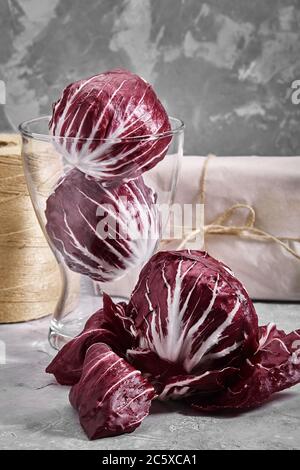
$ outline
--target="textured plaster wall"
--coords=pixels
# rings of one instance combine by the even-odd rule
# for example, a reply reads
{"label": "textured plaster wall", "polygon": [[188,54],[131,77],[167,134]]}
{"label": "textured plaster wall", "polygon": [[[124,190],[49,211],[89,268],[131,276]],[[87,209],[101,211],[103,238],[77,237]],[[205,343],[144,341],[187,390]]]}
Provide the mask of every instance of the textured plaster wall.
{"label": "textured plaster wall", "polygon": [[300,107],[291,103],[291,82],[300,77],[300,0],[294,0],[121,0],[0,0],[0,79],[5,80],[7,91],[7,105],[0,105],[0,130],[10,130],[21,120],[49,112],[51,103],[58,95],[62,87],[72,81],[110,68],[122,66],[137,72],[153,83],[169,112],[184,119],[187,125],[185,153],[250,154],[274,154],[283,155],[300,154]]}

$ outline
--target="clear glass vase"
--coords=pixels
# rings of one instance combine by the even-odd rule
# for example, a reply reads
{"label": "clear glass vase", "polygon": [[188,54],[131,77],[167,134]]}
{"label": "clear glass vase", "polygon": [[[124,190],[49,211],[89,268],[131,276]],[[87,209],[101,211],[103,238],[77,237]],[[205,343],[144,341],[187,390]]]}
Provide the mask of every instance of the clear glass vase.
{"label": "clear glass vase", "polygon": [[[49,340],[52,347],[58,349],[70,339],[81,331],[88,317],[101,307],[103,290],[110,295],[117,301],[128,299],[137,279],[139,272],[143,265],[159,248],[159,244],[167,224],[177,182],[178,172],[183,149],[184,124],[178,119],[170,118],[171,131],[163,134],[136,138],[142,140],[147,139],[151,141],[168,138],[170,142],[166,156],[153,168],[143,173],[142,178],[147,187],[151,189],[157,199],[155,205],[159,220],[160,228],[153,243],[148,243],[144,240],[135,244],[135,249],[139,249],[147,244],[147,249],[141,259],[122,269],[119,275],[114,275],[112,279],[101,281],[78,271],[78,266],[65,257],[60,245],[55,242],[55,236],[49,236],[49,228],[47,228],[47,208],[62,180],[69,176],[72,171],[78,171],[77,166],[67,158],[64,148],[78,145],[78,139],[50,136],[48,130],[49,116],[45,116],[24,122],[19,127],[22,137],[22,155],[25,175],[32,202],[39,222],[59,265],[61,276],[61,293],[51,319],[49,333]],[[60,204],[72,197],[72,181],[60,200]],[[114,185],[101,183],[108,197],[114,192]],[[82,233],[86,228],[85,220],[83,215],[81,228],[76,220],[78,230]],[[111,139],[106,143],[103,138],[103,145],[115,145]],[[60,206],[55,207],[54,197],[54,212],[60,211]],[[68,216],[64,214],[65,220],[61,224],[68,223]],[[80,145],[85,145],[85,139],[80,139]],[[118,139],[116,145],[122,144],[122,139]],[[71,202],[76,209],[76,200]],[[74,246],[78,241],[74,240]]]}

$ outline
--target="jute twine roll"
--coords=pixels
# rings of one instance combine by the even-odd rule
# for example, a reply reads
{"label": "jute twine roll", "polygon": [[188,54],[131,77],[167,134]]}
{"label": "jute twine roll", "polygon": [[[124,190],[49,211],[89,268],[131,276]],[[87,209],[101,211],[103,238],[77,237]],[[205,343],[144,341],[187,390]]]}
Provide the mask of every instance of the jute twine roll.
{"label": "jute twine roll", "polygon": [[[21,141],[18,135],[2,135],[0,137],[0,279],[0,323],[9,323],[35,319],[53,313],[61,290],[61,278],[56,260],[49,247],[35,215],[28,192],[23,171],[21,159]],[[62,165],[59,159],[50,151],[49,144],[40,142],[41,147],[34,149],[35,153],[29,159],[30,174],[39,195],[38,200],[43,212],[47,197],[62,171]],[[77,278],[74,284],[74,299],[78,293],[78,282]]]}

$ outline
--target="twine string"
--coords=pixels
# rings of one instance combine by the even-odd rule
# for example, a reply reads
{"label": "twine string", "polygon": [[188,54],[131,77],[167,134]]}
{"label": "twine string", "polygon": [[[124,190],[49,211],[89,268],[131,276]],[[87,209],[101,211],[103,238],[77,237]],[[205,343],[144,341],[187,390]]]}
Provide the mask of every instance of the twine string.
{"label": "twine string", "polygon": [[[55,259],[49,248],[35,215],[27,188],[23,171],[21,159],[21,150],[18,138],[0,135],[0,257],[1,261],[0,278],[0,322],[10,322],[36,318],[51,313],[55,306],[61,287],[61,280]],[[46,198],[50,191],[54,176],[61,171],[61,165],[56,156],[44,155],[38,153],[32,156],[29,163],[32,171],[30,172],[40,199],[46,202]]]}

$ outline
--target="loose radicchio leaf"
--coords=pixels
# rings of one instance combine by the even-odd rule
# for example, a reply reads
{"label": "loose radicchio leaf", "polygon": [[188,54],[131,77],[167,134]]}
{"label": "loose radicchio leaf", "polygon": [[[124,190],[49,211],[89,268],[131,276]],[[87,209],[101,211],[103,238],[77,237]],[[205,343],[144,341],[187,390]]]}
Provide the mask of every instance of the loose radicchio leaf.
{"label": "loose radicchio leaf", "polygon": [[106,344],[94,344],[88,350],[85,358],[81,380],[70,390],[70,401],[73,407],[78,411],[81,425],[90,439],[94,439],[131,432],[138,427],[143,419],[148,415],[151,402],[155,395],[154,387],[142,376],[141,372],[135,369],[123,359],[119,357]]}
{"label": "loose radicchio leaf", "polygon": [[194,393],[198,391],[212,391],[221,390],[229,377],[235,376],[242,363],[258,349],[258,329],[257,316],[250,298],[242,285],[227,267],[204,252],[184,250],[175,252],[160,252],[153,256],[141,272],[137,285],[132,294],[128,310],[135,326],[136,345],[127,352],[128,359],[135,365],[141,368],[155,385],[156,389],[162,398],[177,397]]}
{"label": "loose radicchio leaf", "polygon": [[57,186],[52,194],[48,197],[45,214],[47,219],[46,230],[53,244],[62,255],[66,263],[72,270],[88,276],[95,280],[104,282],[116,279],[124,275],[127,269],[140,266],[152,255],[160,235],[160,219],[158,209],[156,205],[156,195],[144,182],[142,177],[124,184],[116,188],[105,189],[98,181],[75,168],[67,173]]}
{"label": "loose radicchio leaf", "polygon": [[[56,145],[70,163],[84,172],[102,181],[118,184],[137,177],[157,164],[165,155],[171,140],[170,133],[170,123],[166,112],[150,84],[138,76],[126,70],[116,69],[70,84],[63,92],[61,97],[53,106],[53,112],[49,127],[52,134],[57,137]],[[150,138],[149,136],[158,135],[168,133],[160,138]],[[76,138],[76,140],[59,138],[60,136]]]}
{"label": "loose radicchio leaf", "polygon": [[46,372],[54,375],[59,383],[63,385],[73,385],[78,382],[81,376],[86,353],[90,346],[96,343],[104,343],[110,346],[119,354],[124,355],[127,348],[131,347],[133,341],[133,337],[130,331],[131,324],[131,320],[126,317],[125,310],[126,306],[124,302],[115,305],[107,294],[103,294],[103,308],[99,310],[90,317],[85,326],[83,331],[76,337],[63,346],[46,369]]}
{"label": "loose radicchio leaf", "polygon": [[247,359],[245,363],[240,369],[238,376],[222,391],[218,393],[207,395],[200,395],[193,397],[189,400],[193,407],[201,411],[215,411],[227,409],[245,410],[260,405],[268,400],[272,394],[290,387],[300,382],[300,330],[295,331],[287,334],[284,331],[278,330],[274,324],[260,327],[260,336],[259,347],[257,351],[252,357]]}
{"label": "loose radicchio leaf", "polygon": [[94,313],[87,321],[85,325],[84,331],[101,327],[101,326],[114,333],[118,336],[118,344],[110,344],[110,346],[120,354],[125,354],[127,348],[134,343],[134,325],[132,320],[126,313],[127,306],[125,302],[122,302],[115,304],[109,295],[103,292],[103,308]]}

